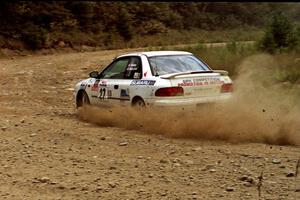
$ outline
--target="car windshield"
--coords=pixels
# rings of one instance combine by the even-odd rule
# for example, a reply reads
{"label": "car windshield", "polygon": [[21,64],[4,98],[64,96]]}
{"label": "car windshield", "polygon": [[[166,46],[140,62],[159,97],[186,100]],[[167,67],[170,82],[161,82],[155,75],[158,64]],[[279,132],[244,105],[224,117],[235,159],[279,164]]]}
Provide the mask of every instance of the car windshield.
{"label": "car windshield", "polygon": [[157,56],[149,57],[149,62],[152,69],[155,75],[163,75],[167,74],[184,72],[193,71],[210,71],[211,69],[203,62],[193,55],[169,55],[165,56]]}

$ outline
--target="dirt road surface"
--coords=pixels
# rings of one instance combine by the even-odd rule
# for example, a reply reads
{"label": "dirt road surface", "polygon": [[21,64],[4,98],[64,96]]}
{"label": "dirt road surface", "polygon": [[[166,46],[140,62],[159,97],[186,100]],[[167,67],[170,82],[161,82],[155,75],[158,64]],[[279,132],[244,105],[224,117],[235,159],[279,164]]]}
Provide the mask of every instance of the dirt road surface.
{"label": "dirt road surface", "polygon": [[[284,146],[255,143],[232,144],[227,142],[169,138],[161,135],[152,135],[137,131],[130,131],[119,128],[101,127],[80,120],[74,107],[73,88],[76,82],[87,77],[89,72],[107,65],[113,57],[125,51],[104,51],[85,53],[75,53],[41,56],[29,56],[0,60],[0,194],[0,199],[140,199],[258,199],[259,187],[261,191],[261,199],[277,200],[282,199],[295,200],[300,199],[300,176],[296,177],[296,167],[300,154],[299,146]],[[263,180],[259,182],[260,173],[263,172]]]}

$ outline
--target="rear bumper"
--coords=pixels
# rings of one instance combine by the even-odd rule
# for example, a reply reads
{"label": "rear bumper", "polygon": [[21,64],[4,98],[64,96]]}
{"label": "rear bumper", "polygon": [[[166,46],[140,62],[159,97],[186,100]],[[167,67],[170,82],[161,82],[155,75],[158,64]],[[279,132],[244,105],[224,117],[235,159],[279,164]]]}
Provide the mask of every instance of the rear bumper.
{"label": "rear bumper", "polygon": [[149,99],[148,98],[147,103],[149,106],[162,107],[183,107],[181,108],[195,107],[200,104],[212,103],[225,102],[229,100],[232,96],[232,94],[230,93],[226,93],[221,95],[215,96],[208,96],[189,98],[177,98],[171,97],[173,98],[164,97],[166,98]]}

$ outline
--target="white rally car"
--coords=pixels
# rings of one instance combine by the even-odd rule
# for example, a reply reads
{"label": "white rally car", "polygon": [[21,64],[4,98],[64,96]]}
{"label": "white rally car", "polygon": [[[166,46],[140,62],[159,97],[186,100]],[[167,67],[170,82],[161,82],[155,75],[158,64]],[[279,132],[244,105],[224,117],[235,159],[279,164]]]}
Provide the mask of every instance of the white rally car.
{"label": "white rally car", "polygon": [[76,107],[80,107],[86,104],[101,105],[109,106],[118,105],[147,106],[162,106],[166,107],[173,106],[178,107],[195,106],[199,104],[219,101],[229,99],[231,96],[233,89],[232,81],[225,70],[212,70],[208,65],[191,53],[182,51],[149,51],[147,52],[141,52],[122,55],[117,57],[102,71],[94,71],[90,73],[90,78],[81,81],[76,84],[74,92]]}

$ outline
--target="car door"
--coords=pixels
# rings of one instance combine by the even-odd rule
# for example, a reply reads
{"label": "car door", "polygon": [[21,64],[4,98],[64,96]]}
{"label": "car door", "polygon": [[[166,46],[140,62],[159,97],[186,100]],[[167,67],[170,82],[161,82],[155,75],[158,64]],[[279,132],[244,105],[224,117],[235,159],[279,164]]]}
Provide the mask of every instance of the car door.
{"label": "car door", "polygon": [[138,56],[132,56],[131,55],[130,60],[124,72],[124,78],[119,80],[118,79],[119,91],[119,104],[124,105],[129,105],[131,104],[131,100],[136,92],[135,89],[134,91],[131,84],[133,80],[137,80],[142,78],[142,62],[140,57]]}
{"label": "car door", "polygon": [[99,99],[103,101],[107,101],[111,105],[130,105],[130,101],[132,97],[132,91],[130,91],[130,86],[131,82],[135,79],[141,79],[142,75],[142,69],[141,60],[139,56],[132,56],[128,57],[124,57],[120,58],[115,61],[100,74],[99,91],[100,98]]}
{"label": "car door", "polygon": [[114,61],[106,68],[100,73],[100,79],[98,85],[98,104],[112,105],[116,104],[117,100],[119,104],[120,98],[120,80],[124,79],[125,68],[126,69],[129,63],[130,59],[130,57],[123,57]]}

